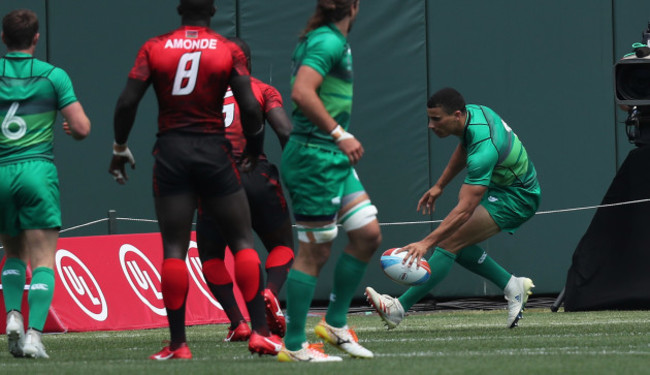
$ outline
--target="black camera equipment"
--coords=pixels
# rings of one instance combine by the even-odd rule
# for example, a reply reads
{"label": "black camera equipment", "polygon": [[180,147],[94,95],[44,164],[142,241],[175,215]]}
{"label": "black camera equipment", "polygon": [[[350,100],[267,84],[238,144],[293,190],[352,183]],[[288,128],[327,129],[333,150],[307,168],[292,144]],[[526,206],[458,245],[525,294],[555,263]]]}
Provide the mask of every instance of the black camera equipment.
{"label": "black camera equipment", "polygon": [[650,145],[650,22],[647,29],[642,34],[642,43],[633,44],[634,52],[623,57],[614,67],[614,82],[616,102],[628,110],[628,117],[625,122],[629,141],[637,146]]}

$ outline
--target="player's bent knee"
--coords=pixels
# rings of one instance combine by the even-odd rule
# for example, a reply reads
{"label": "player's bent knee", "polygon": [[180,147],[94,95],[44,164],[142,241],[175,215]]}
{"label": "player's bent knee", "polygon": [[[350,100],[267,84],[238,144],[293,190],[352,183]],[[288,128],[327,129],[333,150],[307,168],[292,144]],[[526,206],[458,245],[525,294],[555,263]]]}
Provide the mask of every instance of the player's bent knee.
{"label": "player's bent knee", "polygon": [[338,233],[338,229],[335,223],[322,227],[309,227],[302,225],[298,224],[296,225],[298,236],[299,241],[301,242],[319,244],[331,242],[336,238]]}
{"label": "player's bent knee", "polygon": [[361,228],[374,221],[378,212],[376,207],[370,203],[370,200],[364,200],[341,215],[340,223],[347,232]]}

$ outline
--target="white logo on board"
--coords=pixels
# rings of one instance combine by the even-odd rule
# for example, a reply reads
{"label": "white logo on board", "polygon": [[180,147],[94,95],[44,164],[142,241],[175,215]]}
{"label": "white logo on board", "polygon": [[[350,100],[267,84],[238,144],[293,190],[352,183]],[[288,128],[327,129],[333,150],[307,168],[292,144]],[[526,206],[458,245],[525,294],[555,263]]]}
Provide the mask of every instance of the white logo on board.
{"label": "white logo on board", "polygon": [[72,253],[64,249],[59,249],[56,254],[56,265],[59,276],[63,284],[70,296],[82,311],[96,321],[105,321],[108,315],[108,307],[103,293],[94,276],[82,261]]}
{"label": "white logo on board", "polygon": [[129,244],[125,244],[120,247],[119,257],[121,267],[128,282],[138,298],[155,313],[161,316],[167,316],[161,289],[161,277],[158,271],[144,253],[137,248]]}

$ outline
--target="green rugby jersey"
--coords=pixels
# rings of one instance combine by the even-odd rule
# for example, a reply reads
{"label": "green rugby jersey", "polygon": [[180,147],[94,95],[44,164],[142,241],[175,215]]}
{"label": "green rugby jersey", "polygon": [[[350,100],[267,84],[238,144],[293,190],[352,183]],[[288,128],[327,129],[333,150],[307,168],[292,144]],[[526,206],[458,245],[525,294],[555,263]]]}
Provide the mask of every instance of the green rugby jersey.
{"label": "green rugby jersey", "polygon": [[30,158],[42,158],[53,159],[53,126],[57,115],[57,111],[72,103],[77,101],[70,79],[66,72],[46,62],[37,59],[26,53],[12,52],[0,59],[0,165]]}
{"label": "green rugby jersey", "polygon": [[466,105],[467,115],[464,134],[461,141],[463,146],[467,151],[467,175],[465,179],[465,184],[505,187],[511,186],[537,190],[539,186],[535,169],[527,154],[525,148],[516,135],[500,116],[488,107],[477,105]]}
{"label": "green rugby jersey", "polygon": [[[292,58],[292,72],[291,85],[293,86],[298,69],[303,65],[311,67],[323,76],[323,81],[318,91],[318,95],[329,113],[344,129],[348,130],[352,105],[353,89],[353,78],[351,49],[346,39],[337,27],[333,24],[328,24],[311,31],[301,40],[294,51]],[[292,115],[294,128],[291,134],[302,140],[332,148],[337,148],[330,135],[322,131],[308,119],[294,102]]]}

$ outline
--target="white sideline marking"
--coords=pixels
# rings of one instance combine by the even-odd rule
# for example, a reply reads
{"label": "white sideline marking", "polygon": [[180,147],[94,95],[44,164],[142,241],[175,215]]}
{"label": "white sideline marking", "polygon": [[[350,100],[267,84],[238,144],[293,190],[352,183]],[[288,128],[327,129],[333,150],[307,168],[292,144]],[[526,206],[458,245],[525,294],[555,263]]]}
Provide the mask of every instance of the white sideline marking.
{"label": "white sideline marking", "polygon": [[492,350],[470,351],[453,351],[445,352],[439,351],[423,352],[401,353],[396,354],[374,353],[376,357],[397,357],[401,358],[422,357],[458,357],[462,358],[475,357],[492,357],[496,355],[519,356],[540,356],[563,355],[574,355],[578,356],[591,355],[603,355],[618,356],[622,355],[635,356],[650,356],[650,347],[647,351],[633,350],[626,351],[618,350],[582,350],[578,347],[571,347],[569,348],[556,348],[550,349],[546,348],[514,350]]}
{"label": "white sideline marking", "polygon": [[554,338],[575,338],[598,337],[613,337],[637,335],[645,337],[646,333],[644,332],[636,332],[632,333],[628,332],[622,332],[618,333],[598,333],[576,334],[552,334],[512,335],[507,335],[495,337],[491,336],[468,336],[460,337],[454,336],[410,338],[398,338],[392,339],[388,338],[384,339],[375,339],[367,340],[359,339],[359,342],[391,342],[395,343],[418,342],[441,342],[464,341],[475,341],[477,340],[492,341],[496,339],[503,340],[507,340],[524,339],[528,340]]}
{"label": "white sideline marking", "polygon": [[[556,322],[533,322],[532,319],[522,319],[522,329],[526,327],[545,327],[560,326],[564,327],[579,326],[609,326],[619,324],[642,324],[646,325],[650,323],[650,319],[636,319],[632,320],[626,319],[607,320],[597,321],[571,321],[558,319]],[[502,328],[505,326],[501,322],[489,323],[471,323],[461,322],[454,324],[432,324],[428,325],[420,324],[409,324],[408,317],[394,332],[404,331],[441,329],[448,330],[474,328]],[[377,327],[355,327],[355,332],[368,332],[387,331],[385,327],[378,321]]]}

